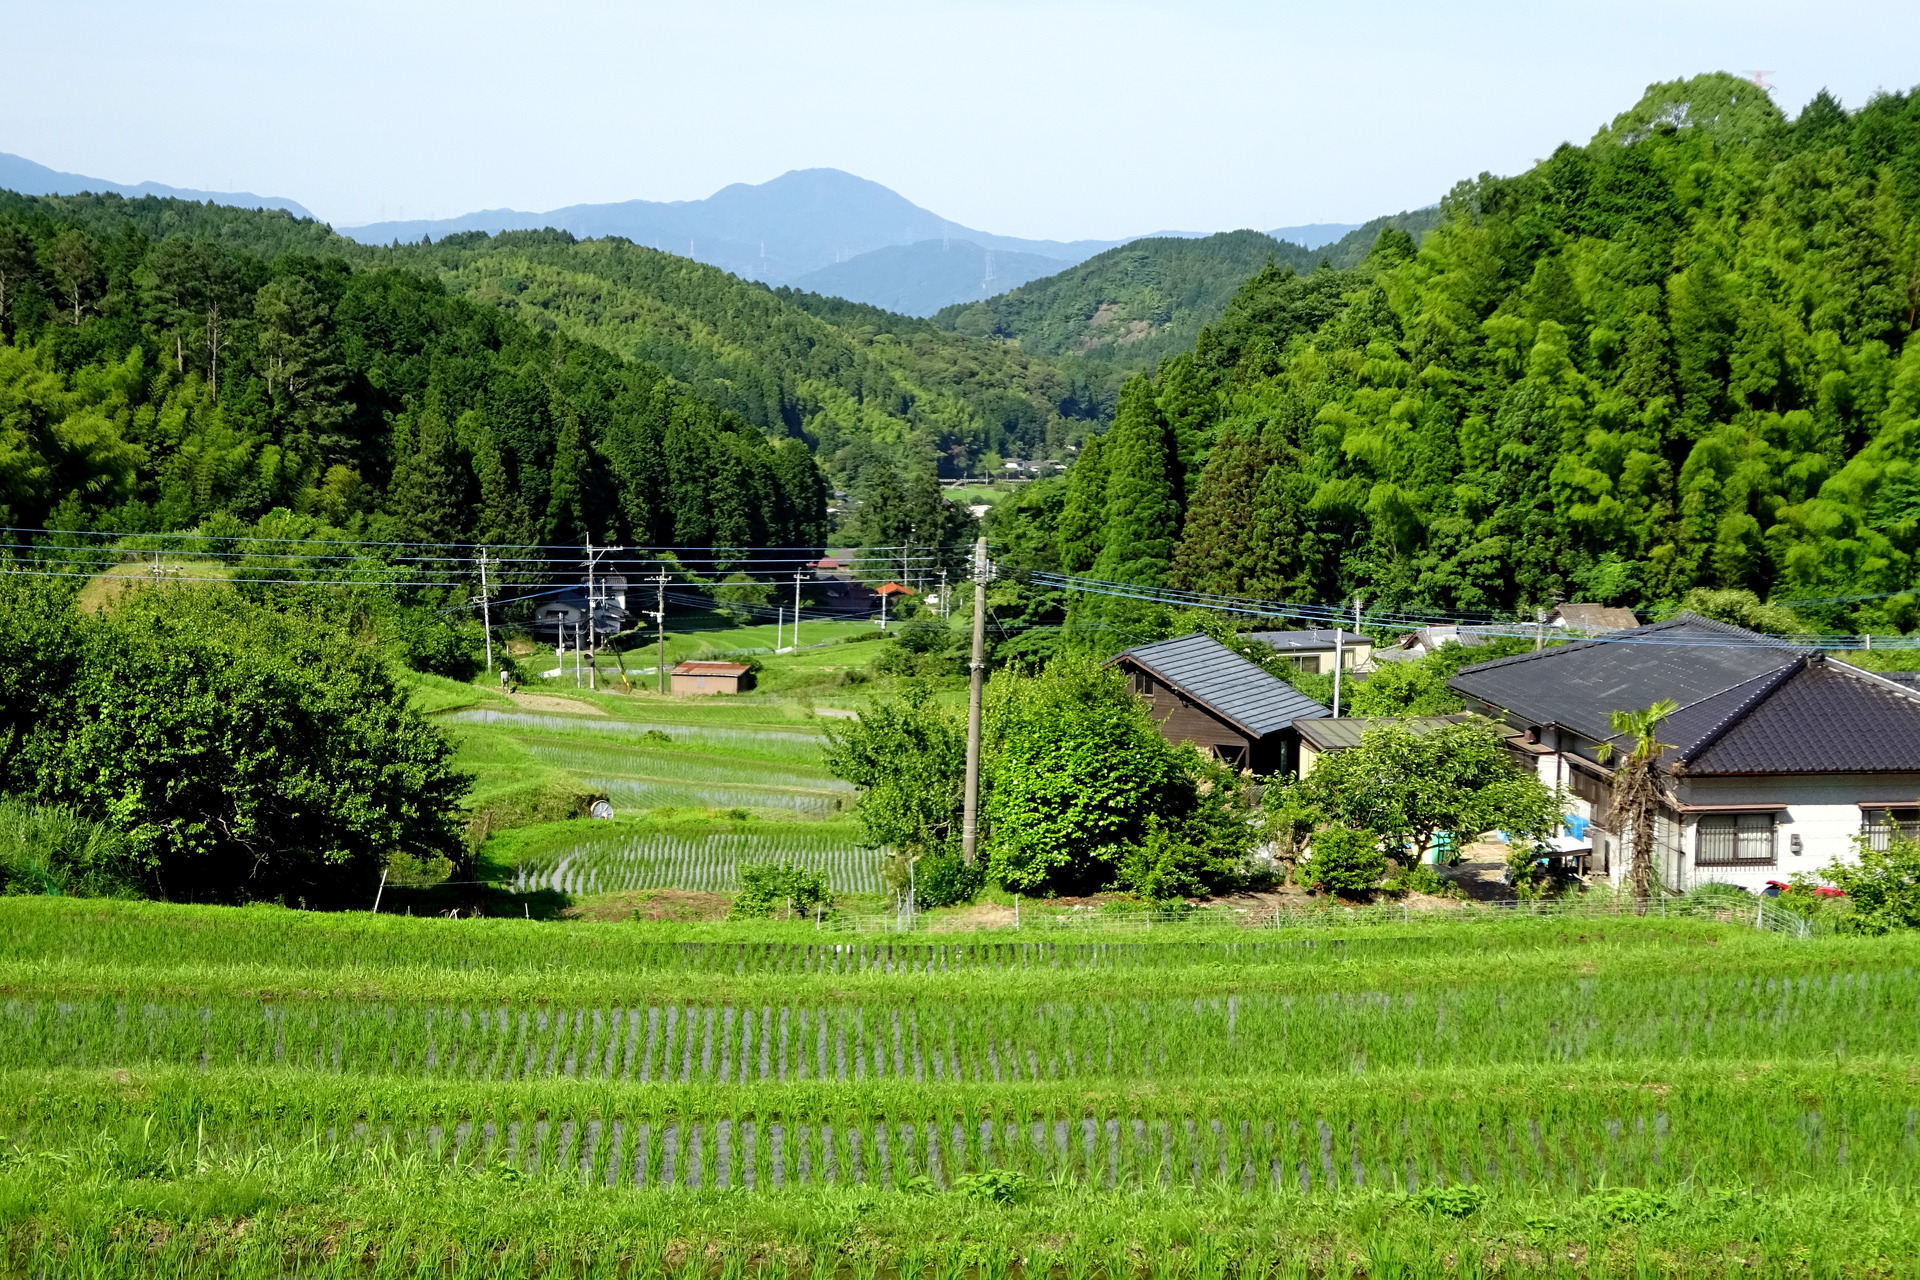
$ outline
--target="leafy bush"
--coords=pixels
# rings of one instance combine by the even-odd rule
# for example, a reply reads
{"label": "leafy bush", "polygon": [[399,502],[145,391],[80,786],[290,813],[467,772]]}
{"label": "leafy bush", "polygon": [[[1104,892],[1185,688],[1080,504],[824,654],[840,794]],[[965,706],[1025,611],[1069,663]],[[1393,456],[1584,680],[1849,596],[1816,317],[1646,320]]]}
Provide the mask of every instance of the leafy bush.
{"label": "leafy bush", "polygon": [[460,680],[470,680],[485,669],[485,637],[480,627],[470,621],[457,621],[431,608],[413,608],[398,611],[381,624],[389,652],[394,659],[410,669]]}
{"label": "leafy bush", "polygon": [[1642,1188],[1620,1187],[1596,1193],[1591,1199],[1603,1221],[1615,1225],[1642,1225],[1671,1215],[1677,1207],[1673,1197]]}
{"label": "leafy bush", "polygon": [[745,572],[735,571],[710,590],[719,613],[737,625],[747,625],[756,619],[756,609],[768,606],[771,602],[773,589],[770,584],[759,582]]}
{"label": "leafy bush", "polygon": [[411,709],[374,654],[323,624],[275,613],[232,596],[183,586],[145,590],[106,615],[72,615],[69,622],[81,635],[80,654],[62,696],[48,701],[17,762],[30,776],[32,794],[104,820],[125,836],[148,892],[175,899],[360,905],[370,898],[386,855],[465,858],[455,807],[470,781],[451,768],[452,747],[442,732]]}
{"label": "leafy bush", "polygon": [[926,909],[965,904],[975,900],[984,884],[985,870],[983,862],[977,860],[971,867],[964,863],[957,847],[944,846],[918,858],[914,868],[914,894],[917,907]]}
{"label": "leafy bush", "polygon": [[1408,1197],[1409,1204],[1451,1217],[1463,1218],[1471,1215],[1480,1209],[1489,1197],[1485,1188],[1477,1185],[1450,1185],[1452,1186],[1426,1188]]}
{"label": "leafy bush", "polygon": [[741,887],[730,909],[730,919],[764,919],[789,910],[801,915],[811,914],[816,908],[831,909],[832,899],[825,875],[786,861],[743,864],[738,870]]}
{"label": "leafy bush", "polygon": [[15,797],[0,798],[0,894],[56,894],[76,896],[130,896],[139,893],[140,871],[124,836],[103,824],[92,821],[63,806],[33,804]]}
{"label": "leafy bush", "polygon": [[1313,833],[1305,869],[1309,883],[1318,890],[1348,897],[1366,896],[1378,888],[1387,866],[1387,859],[1375,834],[1344,825],[1332,825]]}
{"label": "leafy bush", "polygon": [[984,805],[991,827],[989,877],[1009,889],[1025,892],[1087,891],[1115,883],[1157,898],[1212,891],[1230,885],[1243,867],[1255,837],[1239,777],[1188,747],[1169,744],[1119,672],[1082,659],[1060,659],[1032,680],[1000,672],[990,688],[990,788]]}
{"label": "leafy bush", "polygon": [[[1822,869],[1821,876],[1845,897],[1847,909],[1837,922],[1844,931],[1878,935],[1901,929],[1920,928],[1920,843],[1901,835],[1895,827],[1886,850],[1875,850],[1864,835],[1856,837],[1857,863],[1836,862]],[[1819,890],[1796,885],[1796,889],[1816,896]]]}

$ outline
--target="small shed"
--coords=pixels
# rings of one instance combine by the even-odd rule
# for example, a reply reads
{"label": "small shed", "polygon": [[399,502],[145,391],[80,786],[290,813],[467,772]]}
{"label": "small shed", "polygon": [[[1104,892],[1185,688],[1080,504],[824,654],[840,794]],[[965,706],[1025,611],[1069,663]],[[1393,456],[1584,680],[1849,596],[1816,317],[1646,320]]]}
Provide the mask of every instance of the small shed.
{"label": "small shed", "polygon": [[1286,657],[1305,673],[1331,674],[1337,664],[1346,671],[1371,671],[1374,640],[1364,634],[1342,629],[1315,628],[1292,631],[1250,632],[1246,638],[1268,645]]}
{"label": "small shed", "polygon": [[671,670],[672,692],[677,695],[698,695],[742,692],[753,688],[753,670],[745,664],[721,661],[699,661],[689,660],[680,663]]}
{"label": "small shed", "polygon": [[1165,737],[1172,741],[1190,741],[1228,763],[1264,775],[1292,772],[1296,764],[1299,719],[1330,716],[1329,709],[1207,635],[1197,634],[1135,647],[1118,654],[1109,662],[1127,673],[1133,691],[1147,702]]}

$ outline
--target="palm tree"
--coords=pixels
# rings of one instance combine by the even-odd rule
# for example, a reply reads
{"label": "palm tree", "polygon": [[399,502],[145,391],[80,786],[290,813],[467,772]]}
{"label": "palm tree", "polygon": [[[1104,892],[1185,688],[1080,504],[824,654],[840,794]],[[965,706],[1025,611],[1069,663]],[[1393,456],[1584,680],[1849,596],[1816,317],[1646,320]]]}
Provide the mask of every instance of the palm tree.
{"label": "palm tree", "polygon": [[[1617,832],[1630,831],[1632,848],[1629,882],[1639,915],[1645,913],[1654,883],[1653,850],[1657,814],[1671,800],[1660,766],[1661,756],[1671,745],[1657,740],[1658,726],[1679,707],[1675,700],[1663,699],[1640,711],[1614,711],[1609,718],[1616,735],[1632,741],[1632,751],[1615,773],[1608,823]],[[1613,743],[1604,743],[1598,753],[1603,761],[1611,754]]]}

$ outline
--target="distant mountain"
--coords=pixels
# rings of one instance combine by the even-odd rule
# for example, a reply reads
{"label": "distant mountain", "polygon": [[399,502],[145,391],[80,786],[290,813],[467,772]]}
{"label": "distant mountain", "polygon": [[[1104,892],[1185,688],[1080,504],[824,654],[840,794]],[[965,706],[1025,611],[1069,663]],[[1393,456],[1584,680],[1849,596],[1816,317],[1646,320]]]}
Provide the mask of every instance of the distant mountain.
{"label": "distant mountain", "polygon": [[1063,260],[1038,254],[989,249],[965,240],[926,240],[915,244],[882,248],[796,278],[790,283],[797,289],[858,302],[908,316],[926,317],[953,303],[987,298],[1034,280],[1060,272]]}
{"label": "distant mountain", "polygon": [[1309,249],[1314,249],[1336,242],[1359,228],[1359,224],[1314,223],[1274,229],[1267,233],[1274,238]]}
{"label": "distant mountain", "polygon": [[880,249],[962,239],[983,249],[1038,256],[1067,266],[1123,241],[1044,241],[1002,236],[963,227],[918,206],[883,185],[834,169],[793,170],[761,185],[733,184],[702,200],[666,202],[636,200],[617,203],[579,205],[537,213],[496,208],[450,219],[376,223],[340,229],[346,235],[368,244],[411,243],[465,231],[564,230],[579,238],[622,237],[639,245],[691,258],[769,284],[798,283],[802,277]]}
{"label": "distant mountain", "polygon": [[300,218],[313,218],[312,214],[297,202],[279,197],[264,197],[248,192],[215,192],[178,188],[154,182],[125,184],[55,170],[13,154],[0,153],[0,188],[28,195],[70,195],[88,192],[117,194],[128,197],[154,196],[246,208],[283,209]]}
{"label": "distant mountain", "polygon": [[1347,268],[1362,261],[1384,227],[1393,224],[1419,237],[1439,223],[1438,207],[1376,219],[1350,230],[1337,241],[1311,248],[1247,229],[1200,238],[1148,237],[1097,254],[1054,275],[1035,280],[994,298],[947,306],[933,315],[934,324],[967,335],[1016,340],[1024,353],[1051,361],[1074,378],[1078,398],[1109,412],[1119,384],[1132,371],[1153,368],[1162,358],[1191,347],[1201,328],[1218,318],[1237,289],[1269,260],[1304,274],[1324,263]]}

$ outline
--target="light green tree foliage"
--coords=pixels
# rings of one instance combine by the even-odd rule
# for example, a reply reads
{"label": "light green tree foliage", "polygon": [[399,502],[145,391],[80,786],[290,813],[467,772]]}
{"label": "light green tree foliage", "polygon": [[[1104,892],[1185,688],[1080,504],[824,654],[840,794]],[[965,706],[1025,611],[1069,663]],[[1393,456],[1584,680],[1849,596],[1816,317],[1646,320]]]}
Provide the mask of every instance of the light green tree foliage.
{"label": "light green tree foliage", "polygon": [[1535,641],[1518,637],[1502,637],[1471,646],[1448,642],[1423,658],[1409,662],[1380,662],[1366,679],[1353,682],[1343,714],[1361,717],[1389,717],[1446,715],[1464,710],[1464,700],[1446,684],[1463,667],[1531,650]]}
{"label": "light green tree foliage", "polygon": [[1167,743],[1119,672],[1082,658],[1059,658],[1036,679],[997,673],[990,688],[992,788],[986,806],[991,829],[989,874],[998,884],[1024,892],[1082,892],[1118,885],[1157,899],[1210,891],[1234,884],[1255,838],[1244,787],[1236,776],[1191,748]]}
{"label": "light green tree foliage", "polygon": [[916,893],[922,906],[948,905],[931,899],[944,894],[956,901],[972,897],[980,881],[972,869],[960,870],[960,834],[966,749],[965,726],[960,716],[939,704],[931,687],[910,685],[901,698],[877,701],[863,709],[858,720],[829,726],[825,765],[838,777],[863,789],[857,816],[869,847],[891,849],[895,856],[888,873],[896,888],[922,890],[921,880],[939,888]]}
{"label": "light green tree foliage", "polygon": [[1379,886],[1389,864],[1378,833],[1335,823],[1312,833],[1310,858],[1306,865],[1306,876],[1309,884],[1319,891],[1352,898],[1365,898]]}
{"label": "light green tree foliage", "polygon": [[1522,771],[1511,759],[1500,734],[1490,723],[1469,721],[1422,732],[1406,725],[1386,724],[1363,732],[1359,746],[1321,756],[1309,774],[1289,785],[1268,790],[1269,811],[1310,830],[1330,824],[1371,832],[1393,858],[1408,866],[1425,860],[1438,834],[1447,831],[1463,842],[1493,829],[1504,832],[1516,846],[1530,852],[1560,832],[1566,810],[1566,796],[1544,786],[1536,776]]}
{"label": "light green tree foliage", "polygon": [[178,900],[234,902],[261,899],[320,906],[369,903],[384,857],[398,853],[420,858],[465,857],[454,810],[469,781],[451,768],[452,747],[443,734],[409,707],[376,655],[331,627],[252,606],[227,590],[180,586],[145,590],[105,615],[68,614],[67,624],[80,635],[76,664],[58,688],[43,690],[38,723],[28,732],[16,769],[29,793],[104,822],[125,837],[146,891]]}
{"label": "light green tree foliage", "polygon": [[1820,871],[1822,880],[1845,893],[1847,910],[1837,918],[1846,931],[1882,935],[1897,929],[1920,929],[1920,843],[1904,836],[1894,827],[1887,850],[1874,850],[1866,836],[1856,836],[1856,863],[1836,861]]}
{"label": "light green tree foliage", "polygon": [[1813,629],[1807,621],[1790,608],[1761,601],[1753,591],[1742,588],[1721,589],[1695,588],[1686,595],[1675,612],[1684,610],[1765,634],[1784,635],[1806,632]]}
{"label": "light green tree foliage", "polygon": [[762,919],[780,915],[796,914],[803,917],[832,907],[832,898],[824,873],[782,861],[744,864],[737,871],[741,887],[729,910],[729,919]]}

